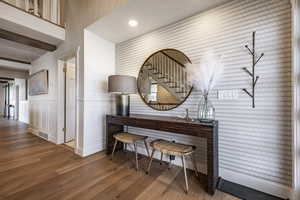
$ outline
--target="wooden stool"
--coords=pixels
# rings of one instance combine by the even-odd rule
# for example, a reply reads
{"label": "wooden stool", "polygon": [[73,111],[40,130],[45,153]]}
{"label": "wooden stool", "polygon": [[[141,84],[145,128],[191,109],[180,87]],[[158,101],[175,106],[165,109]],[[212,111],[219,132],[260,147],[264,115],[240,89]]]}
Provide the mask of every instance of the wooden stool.
{"label": "wooden stool", "polygon": [[152,152],[147,171],[147,173],[149,173],[155,151],[161,152],[161,161],[163,157],[163,154],[166,154],[176,156],[180,156],[182,160],[182,165],[183,165],[185,180],[186,190],[185,192],[187,193],[189,188],[188,183],[186,169],[185,156],[190,155],[191,155],[192,160],[196,176],[198,177],[198,172],[195,159],[192,153],[196,150],[196,146],[181,144],[167,141],[163,140],[156,140],[152,142],[151,141],[150,145],[153,149]]}
{"label": "wooden stool", "polygon": [[113,157],[118,141],[119,141],[125,144],[125,148],[127,148],[127,144],[132,144],[134,145],[136,161],[136,169],[137,171],[139,167],[138,162],[137,144],[135,144],[139,141],[143,141],[145,145],[148,156],[148,157],[150,156],[148,148],[146,141],[146,139],[149,137],[145,136],[137,135],[129,133],[118,133],[113,136],[115,139],[114,148],[113,146],[112,158],[110,159],[113,159]]}

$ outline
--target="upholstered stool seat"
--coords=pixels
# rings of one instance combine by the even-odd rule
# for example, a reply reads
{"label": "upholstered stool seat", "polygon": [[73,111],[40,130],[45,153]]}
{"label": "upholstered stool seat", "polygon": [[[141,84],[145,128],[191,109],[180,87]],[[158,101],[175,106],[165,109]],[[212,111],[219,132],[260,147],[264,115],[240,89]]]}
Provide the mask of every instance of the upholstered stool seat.
{"label": "upholstered stool seat", "polygon": [[177,156],[180,156],[188,154],[193,152],[196,148],[196,147],[189,145],[181,144],[167,141],[163,140],[156,140],[150,144],[152,148],[156,149],[155,150],[165,154]]}
{"label": "upholstered stool seat", "polygon": [[182,160],[182,165],[184,170],[186,189],[186,194],[188,191],[188,183],[186,169],[185,156],[190,155],[191,155],[192,161],[194,166],[194,170],[197,177],[198,177],[198,172],[195,159],[193,155],[193,153],[196,149],[196,147],[191,145],[181,144],[159,139],[152,142],[149,144],[153,148],[151,156],[147,171],[147,173],[149,173],[151,166],[151,165],[155,151],[157,151],[161,153],[161,161],[164,153],[165,154],[175,156],[180,156]]}
{"label": "upholstered stool seat", "polygon": [[144,142],[144,143],[148,156],[150,156],[146,140],[148,138],[147,136],[143,136],[130,133],[122,132],[123,133],[118,133],[113,136],[115,138],[115,142],[112,154],[112,160],[114,155],[114,154],[118,141],[124,143],[125,145],[125,149],[127,149],[127,144],[133,144],[134,146],[136,161],[136,167],[137,171],[139,167],[138,163],[137,142],[142,141],[140,142]]}
{"label": "upholstered stool seat", "polygon": [[119,141],[126,143],[134,143],[138,141],[143,141],[147,139],[147,136],[135,135],[136,134],[127,133],[123,132],[125,133],[121,133],[114,135],[114,138]]}

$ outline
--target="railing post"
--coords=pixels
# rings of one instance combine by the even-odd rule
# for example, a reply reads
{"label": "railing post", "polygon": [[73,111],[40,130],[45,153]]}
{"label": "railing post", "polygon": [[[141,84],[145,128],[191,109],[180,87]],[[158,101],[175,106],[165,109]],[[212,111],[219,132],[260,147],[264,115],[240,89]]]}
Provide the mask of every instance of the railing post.
{"label": "railing post", "polygon": [[34,15],[39,16],[40,16],[39,11],[39,4],[38,0],[34,0]]}
{"label": "railing post", "polygon": [[51,21],[58,24],[58,0],[52,0],[51,3],[50,9],[51,13]]}

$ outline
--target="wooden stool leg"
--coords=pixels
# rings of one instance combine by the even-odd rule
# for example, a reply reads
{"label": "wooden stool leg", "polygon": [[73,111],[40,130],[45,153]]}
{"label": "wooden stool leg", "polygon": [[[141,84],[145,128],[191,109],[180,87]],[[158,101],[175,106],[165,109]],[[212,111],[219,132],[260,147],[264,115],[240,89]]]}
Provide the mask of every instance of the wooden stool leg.
{"label": "wooden stool leg", "polygon": [[193,164],[196,177],[199,177],[198,172],[196,161],[194,153],[192,153],[191,156],[192,162]]}
{"label": "wooden stool leg", "polygon": [[144,139],[144,141],[145,146],[147,153],[148,157],[150,157],[150,155],[147,143]]}
{"label": "wooden stool leg", "polygon": [[112,161],[113,159],[114,153],[118,142],[119,141],[115,139],[115,141],[112,153],[111,158]]}
{"label": "wooden stool leg", "polygon": [[169,160],[168,169],[171,169],[172,163],[171,156],[169,156]]}
{"label": "wooden stool leg", "polygon": [[183,154],[181,158],[182,158],[182,163],[184,171],[185,181],[186,187],[186,191],[184,192],[188,193],[188,189],[189,189],[187,176],[186,169],[185,157]]}
{"label": "wooden stool leg", "polygon": [[136,170],[140,169],[139,168],[138,161],[138,157],[137,146],[135,142],[134,144],[135,154],[136,166]]}
{"label": "wooden stool leg", "polygon": [[145,173],[149,174],[152,162],[155,151],[153,148],[150,159],[147,170],[147,172]]}
{"label": "wooden stool leg", "polygon": [[126,154],[127,152],[127,143],[124,143],[124,150]]}
{"label": "wooden stool leg", "polygon": [[161,152],[161,154],[160,165],[162,165],[163,156],[163,152]]}

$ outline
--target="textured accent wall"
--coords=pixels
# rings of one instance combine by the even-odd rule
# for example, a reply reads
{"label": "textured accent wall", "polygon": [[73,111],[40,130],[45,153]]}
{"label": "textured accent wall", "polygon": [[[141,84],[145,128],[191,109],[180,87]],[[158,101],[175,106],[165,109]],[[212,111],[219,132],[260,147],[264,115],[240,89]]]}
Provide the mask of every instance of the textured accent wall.
{"label": "textured accent wall", "polygon": [[[292,186],[292,149],[291,106],[292,102],[291,57],[291,6],[289,0],[235,0],[223,5],[159,29],[134,39],[120,43],[117,47],[117,73],[137,76],[140,66],[151,53],[164,48],[175,48],[185,53],[196,64],[205,51],[211,49],[224,57],[225,69],[223,77],[211,94],[211,98],[216,109],[216,118],[220,121],[219,139],[220,171],[227,171],[248,176],[264,181],[288,187]],[[251,57],[243,46],[248,43],[251,45],[252,31],[257,31],[257,51],[264,52],[265,56],[257,66],[256,73],[261,77],[258,82],[256,93],[256,109],[251,109],[251,100],[248,95],[241,91],[242,88],[250,88],[250,78],[241,68],[251,66]],[[189,109],[191,113],[195,118],[200,92],[194,91],[185,103],[172,111],[158,112],[146,106],[138,95],[132,95],[131,113],[162,115],[183,116],[185,108]],[[205,141],[199,139],[154,131],[131,128],[132,132],[148,135],[154,138],[164,138],[198,145],[197,158],[202,171],[206,172]],[[235,100],[221,100],[217,98],[217,90],[240,89],[239,98]]]}

